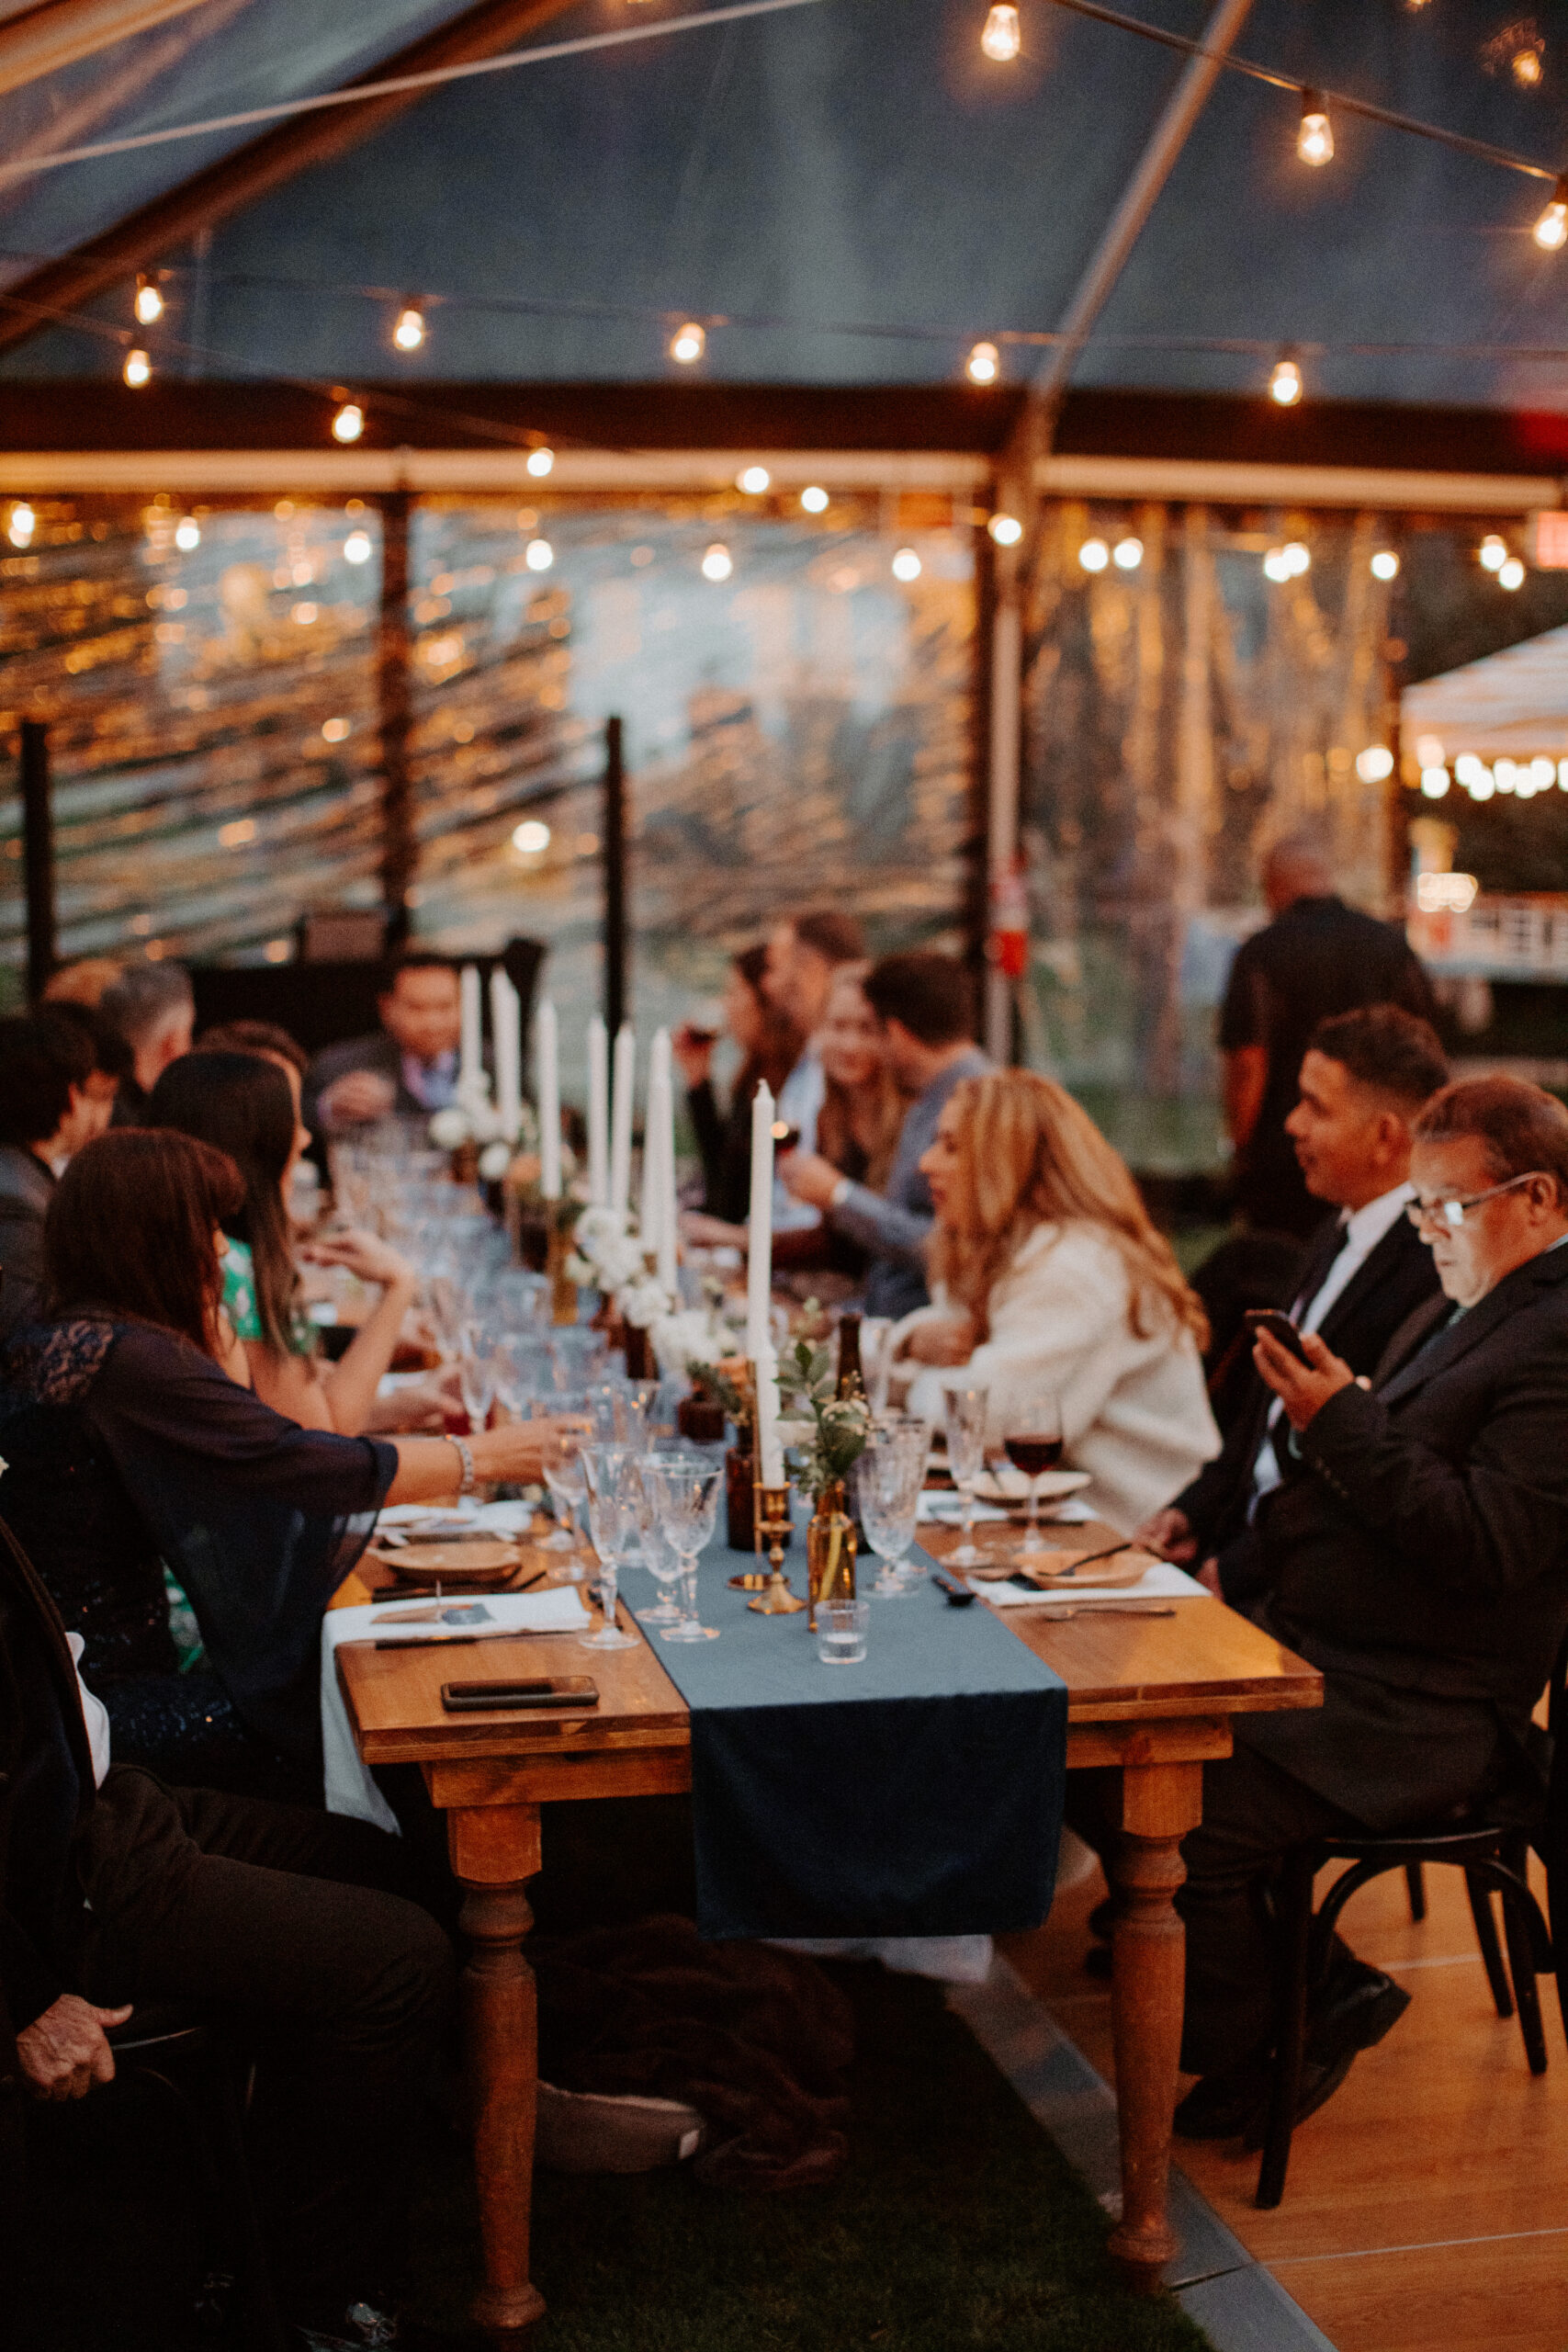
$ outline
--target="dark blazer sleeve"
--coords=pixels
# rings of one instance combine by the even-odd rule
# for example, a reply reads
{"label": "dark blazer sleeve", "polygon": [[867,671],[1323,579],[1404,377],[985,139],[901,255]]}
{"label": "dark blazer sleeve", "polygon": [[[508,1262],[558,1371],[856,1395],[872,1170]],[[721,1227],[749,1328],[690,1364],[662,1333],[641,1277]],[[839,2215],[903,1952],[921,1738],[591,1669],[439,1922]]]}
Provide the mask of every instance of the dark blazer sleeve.
{"label": "dark blazer sleeve", "polygon": [[37,1318],[41,1310],[43,1293],[42,1219],[20,1204],[6,1203],[0,1209],[0,1333],[8,1334]]}
{"label": "dark blazer sleeve", "polygon": [[712,1080],[705,1080],[687,1091],[687,1108],[702,1163],[704,1177],[704,1204],[706,1214],[724,1216],[729,1213],[721,1204],[724,1188],[724,1151],[725,1133]]}

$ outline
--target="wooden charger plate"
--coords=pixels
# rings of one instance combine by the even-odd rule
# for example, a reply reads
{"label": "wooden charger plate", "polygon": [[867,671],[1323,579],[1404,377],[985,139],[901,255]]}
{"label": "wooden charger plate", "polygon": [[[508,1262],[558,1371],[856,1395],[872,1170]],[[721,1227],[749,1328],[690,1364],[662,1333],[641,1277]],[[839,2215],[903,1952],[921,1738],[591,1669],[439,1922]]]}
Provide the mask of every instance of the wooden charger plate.
{"label": "wooden charger plate", "polygon": [[[1015,1554],[1010,1561],[968,1570],[967,1577],[976,1581],[1011,1579],[1038,1585],[1042,1589],[1070,1589],[1077,1580],[1075,1563],[1087,1555],[1058,1550],[1021,1557]],[[1154,1556],[1131,1545],[1108,1559],[1096,1561],[1083,1572],[1082,1582],[1086,1589],[1112,1589],[1138,1583],[1157,1562]]]}
{"label": "wooden charger plate", "polygon": [[520,1565],[521,1555],[516,1544],[500,1539],[484,1537],[444,1543],[425,1542],[376,1551],[373,1556],[402,1579],[425,1584],[438,1578],[443,1584],[489,1580],[513,1574]]}

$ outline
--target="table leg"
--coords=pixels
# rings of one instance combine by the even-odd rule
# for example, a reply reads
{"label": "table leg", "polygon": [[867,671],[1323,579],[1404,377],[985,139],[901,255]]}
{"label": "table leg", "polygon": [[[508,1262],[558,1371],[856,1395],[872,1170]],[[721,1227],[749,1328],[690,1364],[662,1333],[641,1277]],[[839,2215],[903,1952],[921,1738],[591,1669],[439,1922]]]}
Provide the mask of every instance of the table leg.
{"label": "table leg", "polygon": [[475,2301],[474,2316],[479,2325],[505,2342],[542,2316],[546,2304],[528,2276],[537,2073],[536,1986],[522,1948],[533,1920],[524,1884],[540,1867],[540,1810],[536,1804],[455,1809],[448,1813],[449,1847],[455,1873],[465,1890],[460,1923],[467,1948],[461,1989],[465,2064],[472,2111],[476,2178],[486,2279]]}
{"label": "table leg", "polygon": [[1122,1768],[1122,1838],[1113,1873],[1122,1899],[1114,1929],[1113,2023],[1122,2178],[1122,2212],[1109,2246],[1136,2291],[1153,2293],[1178,2245],[1166,2217],[1167,2185],[1183,2015],[1184,1929],[1172,1901],[1185,1876],[1179,1840],[1201,1818],[1201,1765],[1199,1761]]}

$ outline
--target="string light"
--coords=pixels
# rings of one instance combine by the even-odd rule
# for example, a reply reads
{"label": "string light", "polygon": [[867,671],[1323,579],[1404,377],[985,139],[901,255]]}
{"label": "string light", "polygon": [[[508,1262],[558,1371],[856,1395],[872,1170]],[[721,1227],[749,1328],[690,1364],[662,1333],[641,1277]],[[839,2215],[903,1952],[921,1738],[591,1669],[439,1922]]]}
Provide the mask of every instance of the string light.
{"label": "string light", "polygon": [[1297,155],[1302,162],[1314,167],[1325,165],[1333,158],[1335,150],[1332,128],[1319,94],[1312,89],[1303,89],[1302,95],[1302,111],[1297,141]]}
{"label": "string light", "polygon": [[1391,582],[1398,575],[1401,566],[1401,560],[1397,552],[1392,549],[1385,548],[1375,551],[1370,559],[1370,568],[1373,576],[1381,581]]}
{"label": "string light", "polygon": [[728,548],[720,543],[715,543],[707,548],[701,560],[700,569],[703,576],[710,582],[721,582],[732,576],[733,563]]}
{"label": "string light", "polygon": [[346,718],[337,717],[329,718],[322,723],[321,732],[324,741],[334,744],[347,740],[352,732],[352,721]]}
{"label": "string light", "polygon": [[346,560],[355,565],[362,564],[369,560],[373,551],[370,537],[364,529],[354,529],[346,537],[343,546],[343,554]]}
{"label": "string light", "polygon": [[550,542],[541,537],[531,539],[526,548],[525,560],[530,571],[542,571],[549,569],[554,561],[554,551]]}
{"label": "string light", "polygon": [[1138,569],[1141,564],[1145,551],[1143,542],[1137,537],[1129,535],[1117,542],[1113,550],[1113,561],[1120,570],[1130,572]]}
{"label": "string light", "polygon": [[1498,572],[1508,559],[1508,550],[1506,541],[1497,534],[1488,534],[1483,539],[1478,551],[1478,561],[1483,569],[1495,573]]}
{"label": "string light", "polygon": [[333,417],[332,428],[333,437],[342,444],[350,444],[358,440],[363,433],[365,421],[363,408],[357,403],[346,401],[338,410]]}
{"label": "string light", "polygon": [[129,386],[137,390],[144,386],[151,380],[152,371],[149,356],[143,348],[136,347],[128,352],[122,369],[123,381]]}
{"label": "string light", "polygon": [[669,356],[677,363],[685,366],[694,365],[702,358],[705,350],[705,330],[699,324],[689,322],[679,327],[669,344]]}
{"label": "string light", "polygon": [[743,492],[750,495],[761,495],[767,492],[771,485],[771,476],[767,469],[760,465],[751,465],[742,469],[737,477],[737,487]]}
{"label": "string light", "polygon": [[911,583],[920,576],[923,567],[919,554],[911,548],[905,547],[897,550],[892,559],[891,569],[895,577],[902,582]]}
{"label": "string light", "polygon": [[1522,87],[1532,87],[1539,85],[1542,76],[1540,48],[1538,44],[1528,44],[1516,51],[1511,62],[1511,71],[1516,83]]}
{"label": "string light", "polygon": [[991,62],[1009,62],[1017,60],[1021,49],[1021,30],[1019,11],[1016,6],[1007,4],[1007,0],[999,0],[988,9],[980,40],[981,51]]}
{"label": "string light", "polygon": [[980,341],[972,347],[965,361],[965,373],[971,382],[978,386],[989,385],[997,381],[999,375],[999,355],[996,345],[987,341]]}
{"label": "string light", "polygon": [[1000,546],[1009,547],[1018,544],[1023,537],[1023,524],[1015,516],[1002,512],[992,515],[988,520],[987,530],[993,540]]}
{"label": "string light", "polygon": [[425,338],[425,322],[422,312],[416,305],[409,304],[402,308],[399,314],[394,327],[392,339],[397,348],[404,352],[413,352],[421,347]]}
{"label": "string light", "polygon": [[825,512],[830,503],[829,495],[827,490],[818,485],[810,485],[804,489],[800,495],[800,503],[804,510],[814,514]]}
{"label": "string light", "polygon": [[200,526],[194,517],[185,515],[176,526],[174,536],[176,548],[186,553],[193,552],[200,544],[201,538]]}
{"label": "string light", "polygon": [[532,477],[542,478],[551,474],[555,462],[554,451],[547,447],[539,447],[531,451],[526,460],[526,470]]}
{"label": "string light", "polygon": [[1450,788],[1450,778],[1446,766],[1432,766],[1421,770],[1421,790],[1424,796],[1431,799],[1439,799],[1446,796]]}
{"label": "string light", "polygon": [[1298,403],[1303,397],[1303,386],[1300,366],[1293,357],[1282,355],[1274,367],[1269,384],[1270,396],[1277,404],[1286,408]]}
{"label": "string light", "polygon": [[1388,747],[1382,745],[1374,745],[1365,748],[1359,755],[1356,762],[1357,773],[1361,781],[1371,784],[1384,781],[1393,772],[1394,764],[1393,754]]}
{"label": "string light", "polygon": [[1306,546],[1298,540],[1286,543],[1280,552],[1288,576],[1303,576],[1309,571],[1311,566],[1311,555]]}
{"label": "string light", "polygon": [[512,837],[513,847],[523,855],[537,855],[548,848],[552,837],[550,827],[540,820],[525,820],[514,829]]}
{"label": "string light", "polygon": [[1105,570],[1110,560],[1110,550],[1104,539],[1097,537],[1086,540],[1078,549],[1078,561],[1082,569],[1092,574],[1098,574]]}
{"label": "string light", "polygon": [[1265,553],[1262,566],[1266,578],[1277,583],[1282,583],[1292,576],[1291,565],[1283,548],[1273,548]]}
{"label": "string light", "polygon": [[138,274],[134,301],[134,314],[138,322],[145,326],[153,324],[163,316],[165,306],[162,294],[153,279],[145,273]]}
{"label": "string light", "polygon": [[1496,575],[1499,585],[1509,592],[1517,591],[1523,583],[1525,577],[1525,566],[1517,557],[1510,557],[1498,567]]}
{"label": "string light", "polygon": [[6,535],[11,544],[17,548],[27,548],[34,537],[37,520],[35,512],[29,504],[18,503],[13,505],[8,521]]}
{"label": "string light", "polygon": [[1553,197],[1536,221],[1532,233],[1539,246],[1549,252],[1556,252],[1568,243],[1568,179],[1560,177],[1555,185]]}

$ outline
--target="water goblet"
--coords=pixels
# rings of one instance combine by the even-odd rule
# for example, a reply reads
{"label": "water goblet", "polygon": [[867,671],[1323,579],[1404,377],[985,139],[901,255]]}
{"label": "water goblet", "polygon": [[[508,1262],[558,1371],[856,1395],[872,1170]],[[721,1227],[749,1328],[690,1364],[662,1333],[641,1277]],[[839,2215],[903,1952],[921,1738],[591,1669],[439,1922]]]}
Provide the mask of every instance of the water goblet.
{"label": "water goblet", "polygon": [[635,1458],[627,1448],[617,1446],[585,1447],[581,1457],[585,1476],[590,1533],[600,1562],[600,1599],[604,1623],[601,1632],[587,1638],[584,1646],[598,1649],[617,1649],[637,1646],[637,1637],[619,1629],[616,1620],[619,1568],[630,1540],[637,1537],[628,1493],[628,1473],[635,1474]]}
{"label": "water goblet", "polygon": [[874,1427],[858,1464],[860,1511],[867,1540],[882,1564],[878,1577],[871,1590],[874,1599],[908,1598],[916,1588],[916,1577],[903,1565],[913,1544],[930,1442],[930,1429],[921,1419],[899,1418]]}
{"label": "water goblet", "polygon": [[641,1562],[656,1580],[661,1596],[653,1605],[637,1612],[644,1623],[672,1626],[680,1622],[683,1614],[674,1597],[674,1588],[682,1573],[682,1562],[662,1533],[652,1494],[650,1479],[645,1475],[650,1456],[642,1456],[636,1464],[634,1510],[639,1532]]}
{"label": "water goblet", "polygon": [[545,1477],[559,1523],[555,1533],[543,1540],[542,1550],[573,1555],[562,1564],[562,1572],[572,1581],[581,1581],[586,1571],[576,1556],[578,1549],[576,1510],[585,1500],[587,1490],[581,1458],[582,1439],[575,1431],[560,1430],[546,1451],[543,1465]]}
{"label": "water goblet", "polygon": [[1038,1527],[1039,1478],[1059,1463],[1063,1449],[1063,1430],[1059,1398],[1054,1394],[1037,1392],[1009,1410],[1004,1421],[1004,1447],[1010,1462],[1029,1479],[1029,1509],[1027,1528],[1019,1555],[1040,1555],[1046,1550]]}
{"label": "water goblet", "polygon": [[714,1532],[724,1470],[722,1458],[694,1449],[684,1453],[645,1456],[642,1475],[649,1482],[661,1532],[678,1558],[682,1614],[678,1623],[660,1628],[662,1640],[690,1642],[717,1638],[718,1632],[700,1623],[696,1592],[698,1554]]}
{"label": "water goblet", "polygon": [[962,1569],[988,1564],[989,1555],[973,1543],[976,1483],[984,1468],[984,1451],[989,1395],[987,1385],[957,1382],[943,1385],[944,1420],[950,1473],[963,1503],[961,1544],[946,1556],[945,1565]]}
{"label": "water goblet", "polygon": [[472,1432],[484,1430],[497,1390],[497,1370],[495,1357],[482,1331],[471,1322],[465,1327],[458,1372],[460,1396]]}

